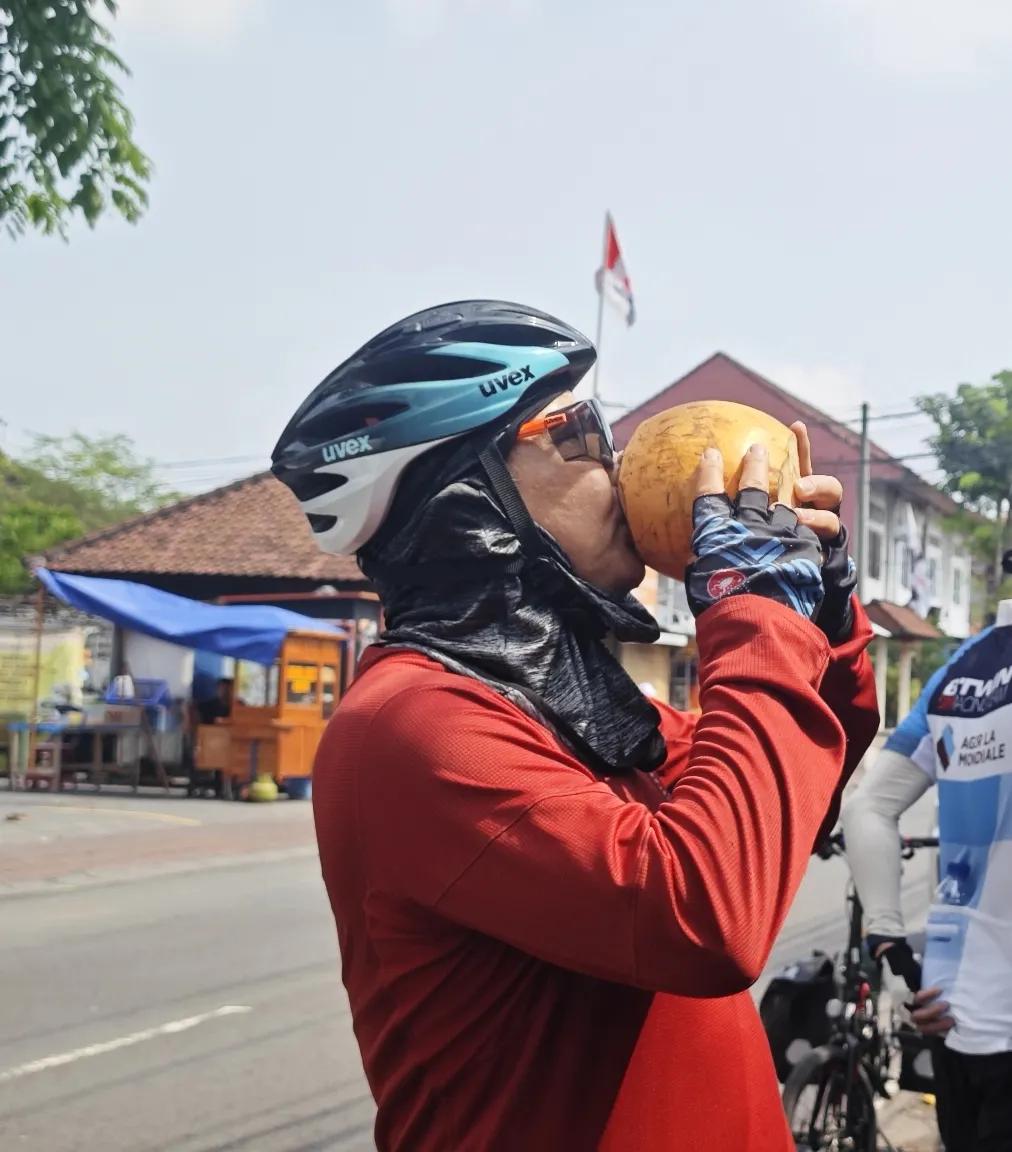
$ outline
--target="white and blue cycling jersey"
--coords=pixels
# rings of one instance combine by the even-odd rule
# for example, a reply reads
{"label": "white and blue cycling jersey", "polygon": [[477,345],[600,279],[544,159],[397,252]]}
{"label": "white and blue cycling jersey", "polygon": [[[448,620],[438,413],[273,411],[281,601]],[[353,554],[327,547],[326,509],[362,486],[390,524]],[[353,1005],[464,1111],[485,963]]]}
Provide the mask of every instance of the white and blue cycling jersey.
{"label": "white and blue cycling jersey", "polygon": [[937,785],[941,866],[943,876],[954,862],[961,890],[958,904],[936,902],[929,913],[924,985],[940,985],[957,1024],[946,1040],[950,1047],[970,1054],[1012,1050],[1012,627],[989,628],[966,642],[928,682],[912,711],[889,738],[885,749],[908,757]]}

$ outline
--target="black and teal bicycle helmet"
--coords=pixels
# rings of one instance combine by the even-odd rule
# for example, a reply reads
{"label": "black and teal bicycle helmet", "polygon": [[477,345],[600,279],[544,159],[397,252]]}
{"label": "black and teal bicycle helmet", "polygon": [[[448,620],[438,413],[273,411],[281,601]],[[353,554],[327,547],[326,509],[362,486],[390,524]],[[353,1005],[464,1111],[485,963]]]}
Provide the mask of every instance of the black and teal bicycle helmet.
{"label": "black and teal bicycle helmet", "polygon": [[484,299],[442,305],[414,314],[384,330],[333,371],[314,390],[291,419],[272,453],[272,470],[296,495],[321,549],[332,554],[355,554],[376,533],[389,509],[403,471],[414,459],[444,443],[498,423],[507,424],[515,409],[575,388],[597,358],[594,348],[580,332],[543,312],[515,304]]}

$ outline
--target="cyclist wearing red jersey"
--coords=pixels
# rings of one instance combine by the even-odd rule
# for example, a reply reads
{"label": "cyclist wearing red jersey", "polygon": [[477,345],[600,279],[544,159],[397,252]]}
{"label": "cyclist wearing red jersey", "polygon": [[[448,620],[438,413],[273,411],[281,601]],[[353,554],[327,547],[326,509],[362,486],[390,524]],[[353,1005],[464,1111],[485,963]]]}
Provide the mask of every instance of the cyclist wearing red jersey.
{"label": "cyclist wearing red jersey", "polygon": [[[650,643],[657,624],[629,593],[644,577],[616,496],[612,436],[597,405],[571,395],[596,355],[578,331],[531,309],[489,300],[428,309],[384,331],[328,376],[293,416],[274,453],[274,471],[295,492],[323,549],[354,554],[383,599],[387,630],[365,657],[321,744],[314,772],[314,804],[323,873],[333,908],[356,1036],[378,1109],[375,1134],[380,1152],[661,1151],[787,1152],[791,1146],[767,1043],[748,989],[764,967],[822,826],[832,821],[841,786],[878,727],[874,682],[865,652],[871,630],[854,599],[836,479],[808,475],[799,513],[767,505],[767,458],[755,449],[745,458],[739,500],[724,497],[720,455],[709,449],[700,465],[694,550],[686,591],[697,620],[701,716],[685,716],[643,695],[612,654],[610,640]],[[811,473],[807,435],[798,427],[804,473]]]}

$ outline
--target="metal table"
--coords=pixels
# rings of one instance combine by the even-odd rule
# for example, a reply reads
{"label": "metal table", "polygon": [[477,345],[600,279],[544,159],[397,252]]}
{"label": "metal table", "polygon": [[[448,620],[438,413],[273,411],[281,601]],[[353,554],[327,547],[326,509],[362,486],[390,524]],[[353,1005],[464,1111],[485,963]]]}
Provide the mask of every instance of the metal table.
{"label": "metal table", "polygon": [[[63,763],[64,740],[69,736],[92,736],[92,760],[88,766],[72,766],[73,773],[87,771],[99,790],[104,785],[107,771],[126,772],[135,793],[139,788],[141,739],[145,733],[141,724],[41,722],[34,726],[40,739],[36,742],[36,752],[45,751],[49,753],[50,763],[43,765],[22,763],[21,739],[28,737],[33,725],[27,721],[16,721],[8,725],[10,736],[10,788],[26,787],[29,781],[46,781],[54,792],[63,788],[65,767]],[[133,735],[137,737],[136,755],[127,763],[120,763],[117,758],[107,762],[103,756],[104,736],[122,736]]]}

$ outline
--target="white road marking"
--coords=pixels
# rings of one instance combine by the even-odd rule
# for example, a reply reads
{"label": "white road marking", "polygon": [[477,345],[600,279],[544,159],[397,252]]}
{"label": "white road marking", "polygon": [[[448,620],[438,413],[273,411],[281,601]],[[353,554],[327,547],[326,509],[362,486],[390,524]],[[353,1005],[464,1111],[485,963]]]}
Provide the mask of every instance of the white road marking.
{"label": "white road marking", "polygon": [[0,1072],[0,1084],[40,1072],[71,1064],[86,1058],[97,1056],[128,1047],[162,1036],[174,1035],[192,1029],[212,1020],[228,1016],[242,1014],[252,1011],[251,1007],[240,1005],[226,1005],[212,1011],[171,1022],[101,1043],[91,1045],[71,1051],[47,1057]]}

